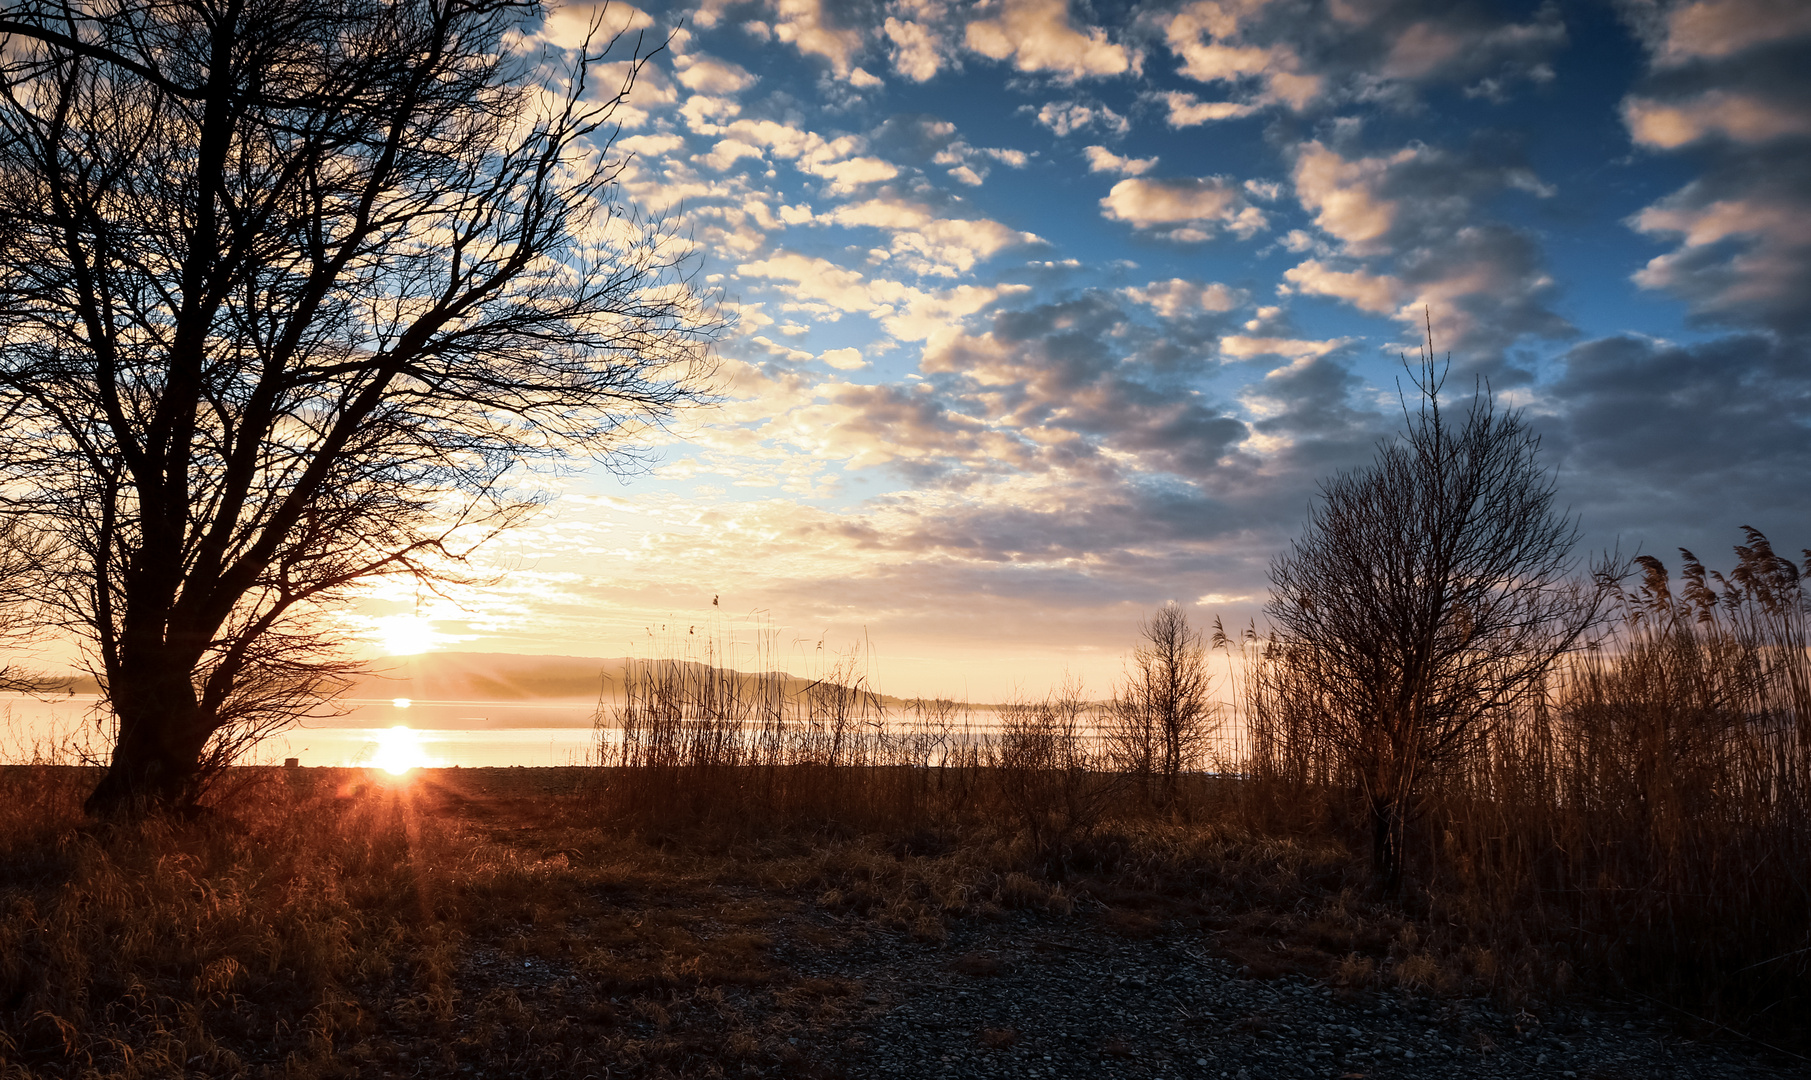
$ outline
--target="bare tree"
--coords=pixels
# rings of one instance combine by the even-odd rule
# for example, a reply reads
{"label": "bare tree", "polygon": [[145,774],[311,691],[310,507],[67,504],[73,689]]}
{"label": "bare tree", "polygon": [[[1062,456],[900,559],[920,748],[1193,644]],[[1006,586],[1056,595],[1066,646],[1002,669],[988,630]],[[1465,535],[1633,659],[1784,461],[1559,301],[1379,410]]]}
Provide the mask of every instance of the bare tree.
{"label": "bare tree", "polygon": [[1167,800],[1176,794],[1181,774],[1199,759],[1217,723],[1216,709],[1209,695],[1211,681],[1206,662],[1206,644],[1200,632],[1189,625],[1184,609],[1171,601],[1141,625],[1142,643],[1135,648],[1126,682],[1115,691],[1106,716],[1105,735],[1110,755],[1120,769],[1137,778],[1147,798]]}
{"label": "bare tree", "polygon": [[[50,546],[47,538],[33,531],[25,518],[13,515],[0,515],[0,648],[12,653],[42,638],[43,624],[41,598],[44,586],[43,570],[48,561]],[[9,657],[6,663],[0,665],[0,692],[26,693],[43,692],[55,681]]]}
{"label": "bare tree", "polygon": [[534,0],[22,0],[0,16],[0,400],[14,427],[0,464],[13,504],[58,539],[65,620],[86,636],[118,727],[109,769],[87,804],[94,813],[189,804],[225,741],[287,721],[344,674],[318,613],[382,576],[441,577],[486,536],[519,520],[535,500],[512,487],[516,468],[592,456],[619,463],[627,442],[703,391],[711,327],[683,272],[686,246],[622,208],[611,120],[645,58],[641,45],[601,88],[610,43],[567,52],[533,46]]}
{"label": "bare tree", "polygon": [[1573,579],[1577,523],[1554,509],[1554,479],[1538,460],[1540,441],[1517,411],[1499,411],[1487,387],[1479,386],[1458,426],[1451,425],[1438,397],[1447,367],[1434,361],[1430,340],[1413,380],[1421,401],[1399,438],[1381,445],[1372,464],[1325,482],[1301,537],[1271,563],[1269,614],[1275,628],[1264,682],[1287,699],[1274,702],[1285,721],[1253,736],[1279,756],[1299,764],[1326,752],[1336,773],[1357,784],[1370,816],[1374,878],[1392,894],[1402,883],[1405,827],[1424,783],[1440,770],[1463,762],[1496,717],[1541,688],[1546,672],[1599,621],[1615,573],[1601,565],[1595,589]]}

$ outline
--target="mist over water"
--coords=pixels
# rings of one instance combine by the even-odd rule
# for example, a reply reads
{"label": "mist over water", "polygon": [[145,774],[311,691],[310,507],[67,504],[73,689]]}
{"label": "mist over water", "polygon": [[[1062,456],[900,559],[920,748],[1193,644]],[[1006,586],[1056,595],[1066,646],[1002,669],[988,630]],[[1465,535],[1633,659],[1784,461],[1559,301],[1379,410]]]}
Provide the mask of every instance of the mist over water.
{"label": "mist over water", "polygon": [[[374,764],[390,730],[400,725],[410,728],[423,765],[477,767],[521,766],[532,767],[580,765],[595,760],[594,702],[411,702],[405,707],[388,700],[341,700],[342,714],[310,718],[261,744],[247,764],[277,764],[293,756],[304,766],[358,766]],[[0,764],[21,764],[36,760],[75,764],[87,759],[104,761],[110,748],[110,735],[94,694],[79,695],[47,701],[20,695],[0,695]]]}
{"label": "mist over water", "polygon": [[[576,699],[528,701],[442,701],[393,699],[341,699],[337,714],[311,717],[262,743],[243,764],[278,764],[294,756],[303,767],[380,767],[396,727],[409,728],[414,763],[424,767],[547,767],[598,764],[600,736],[607,751],[621,745],[622,731],[609,723],[596,727],[597,702]],[[93,693],[46,700],[23,695],[0,695],[0,764],[105,762],[111,749],[111,731]],[[998,711],[979,708],[966,711],[951,735],[951,747],[993,740],[1001,730]],[[1217,752],[1230,751],[1236,739],[1230,723],[1211,742]],[[886,727],[895,732],[911,727],[908,718],[889,714]]]}

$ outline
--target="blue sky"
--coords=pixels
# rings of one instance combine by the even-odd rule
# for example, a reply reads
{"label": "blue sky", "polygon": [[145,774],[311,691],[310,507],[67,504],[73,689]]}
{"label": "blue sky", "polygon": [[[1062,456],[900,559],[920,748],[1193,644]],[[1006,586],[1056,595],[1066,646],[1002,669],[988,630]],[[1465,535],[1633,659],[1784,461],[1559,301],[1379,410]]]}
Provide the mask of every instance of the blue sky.
{"label": "blue sky", "polygon": [[[609,7],[601,18],[668,41],[619,113],[624,199],[696,244],[695,281],[733,322],[719,345],[718,403],[687,414],[651,448],[653,467],[624,477],[602,467],[561,480],[539,521],[492,550],[503,580],[460,601],[394,596],[365,609],[399,626],[421,615],[449,647],[589,655],[685,648],[687,627],[744,638],[767,626],[789,654],[868,642],[883,690],[985,698],[1040,692],[1068,672],[1104,694],[1144,614],[1173,599],[1201,622],[1258,617],[1268,559],[1297,532],[1318,480],[1362,463],[1399,422],[1395,382],[1427,316],[1458,389],[1486,377],[1501,401],[1526,409],[1591,551],[1615,544],[1669,557],[1682,545],[1720,566],[1750,524],[1790,551],[1811,540],[1811,7],[1788,0],[1539,4],[1222,0],[1159,3],[707,0],[701,5]],[[576,44],[597,8],[559,8],[534,37],[554,49]]]}

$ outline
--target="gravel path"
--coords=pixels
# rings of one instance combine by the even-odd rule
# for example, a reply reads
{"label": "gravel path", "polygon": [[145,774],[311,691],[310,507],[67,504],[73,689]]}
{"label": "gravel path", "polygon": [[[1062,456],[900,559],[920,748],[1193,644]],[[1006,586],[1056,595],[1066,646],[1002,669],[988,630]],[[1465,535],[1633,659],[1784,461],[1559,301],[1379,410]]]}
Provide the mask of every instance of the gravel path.
{"label": "gravel path", "polygon": [[1209,956],[1195,938],[1174,934],[1142,940],[1070,936],[1063,926],[1025,917],[985,926],[960,926],[942,946],[898,936],[874,936],[838,954],[796,957],[799,974],[860,980],[869,1014],[831,1054],[831,1068],[846,1075],[939,1078],[1027,1077],[1228,1078],[1247,1080],[1416,1077],[1755,1078],[1811,1075],[1798,1060],[1748,1044],[1713,1045],[1684,1039],[1650,1013],[1575,1002],[1542,1018],[1507,1014],[1483,1000],[1426,998],[1379,992],[1336,992],[1295,976],[1265,982],[1240,977],[1231,963]]}

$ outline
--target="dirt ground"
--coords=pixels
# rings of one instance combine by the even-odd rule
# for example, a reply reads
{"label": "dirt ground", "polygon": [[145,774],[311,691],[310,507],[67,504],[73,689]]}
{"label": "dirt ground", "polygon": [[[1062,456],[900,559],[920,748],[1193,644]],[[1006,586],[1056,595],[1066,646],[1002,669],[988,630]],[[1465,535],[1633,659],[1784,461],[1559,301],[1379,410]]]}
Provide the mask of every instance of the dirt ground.
{"label": "dirt ground", "polygon": [[[127,840],[76,831],[55,851],[0,875],[11,962],[0,988],[0,1076],[870,1077],[1389,1077],[1396,1076],[1711,1077],[1807,1075],[1802,1059],[1646,1007],[1575,996],[1544,1003],[1351,975],[1352,958],[1369,948],[1384,963],[1401,942],[1361,919],[1334,941],[1323,901],[1310,917],[1253,901],[1210,875],[1179,878],[1125,863],[1056,883],[1022,871],[1009,843],[962,847],[935,834],[890,841],[829,827],[801,836],[666,834],[600,820],[588,770],[426,770],[399,781],[358,770],[300,769],[260,780],[264,811],[195,826],[207,835]],[[163,927],[163,941],[140,940],[106,921],[139,910]],[[134,866],[156,869],[170,887],[134,893]]]}

